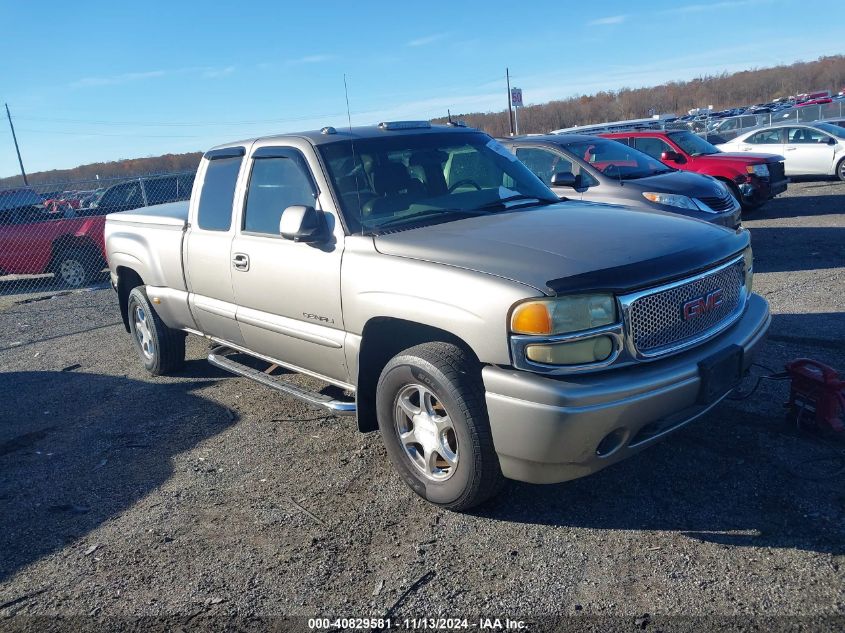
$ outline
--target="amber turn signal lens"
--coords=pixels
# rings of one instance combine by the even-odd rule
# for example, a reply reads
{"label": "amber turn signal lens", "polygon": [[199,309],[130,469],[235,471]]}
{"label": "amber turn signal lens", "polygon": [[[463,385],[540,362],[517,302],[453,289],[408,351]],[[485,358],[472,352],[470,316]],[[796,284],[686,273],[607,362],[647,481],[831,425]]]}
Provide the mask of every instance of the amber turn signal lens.
{"label": "amber turn signal lens", "polygon": [[547,304],[540,302],[528,302],[517,306],[513,313],[511,320],[511,328],[512,332],[520,334],[528,334],[532,335],[549,334],[552,332],[552,321]]}

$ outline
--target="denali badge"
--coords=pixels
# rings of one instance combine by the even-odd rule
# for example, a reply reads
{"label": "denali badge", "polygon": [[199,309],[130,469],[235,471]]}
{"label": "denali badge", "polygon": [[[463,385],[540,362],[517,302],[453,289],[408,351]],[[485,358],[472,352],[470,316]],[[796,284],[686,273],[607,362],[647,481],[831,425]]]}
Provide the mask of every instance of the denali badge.
{"label": "denali badge", "polygon": [[714,310],[722,304],[723,298],[723,293],[721,289],[717,289],[704,296],[688,301],[683,305],[682,312],[684,320],[690,320],[701,316]]}

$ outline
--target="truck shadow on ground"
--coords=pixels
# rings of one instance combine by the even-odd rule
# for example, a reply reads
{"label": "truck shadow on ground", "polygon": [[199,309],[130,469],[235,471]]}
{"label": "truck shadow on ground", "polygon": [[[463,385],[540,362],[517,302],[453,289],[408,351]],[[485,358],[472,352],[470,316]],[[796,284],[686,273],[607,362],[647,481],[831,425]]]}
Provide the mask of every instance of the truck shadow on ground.
{"label": "truck shadow on ground", "polygon": [[828,269],[845,267],[845,227],[758,227],[750,227],[751,241],[754,253],[754,273],[763,273]]}
{"label": "truck shadow on ground", "polygon": [[722,545],[796,549],[842,555],[845,551],[845,473],[845,453],[788,430],[783,420],[765,420],[725,403],[708,418],[636,456],[588,478],[550,486],[533,486],[512,482],[504,494],[481,508],[477,515],[498,520],[589,529],[680,532],[689,538]]}
{"label": "truck shadow on ground", "polygon": [[172,474],[171,458],[234,424],[235,416],[225,408],[191,393],[208,382],[200,379],[168,384],[141,382],[121,377],[65,372],[0,372],[0,397],[7,415],[0,425],[0,582],[25,566],[59,549],[79,547],[81,556],[88,545],[83,539],[90,531],[125,510],[166,481]]}
{"label": "truck shadow on ground", "polygon": [[[725,400],[708,415],[644,451],[591,476],[561,484],[538,486],[511,482],[503,494],[478,509],[477,516],[511,522],[597,529],[680,532],[692,539],[730,546],[788,548],[841,555],[845,553],[845,442],[799,433],[787,423],[783,404],[788,398],[788,382],[763,381],[755,395],[744,401]],[[775,371],[781,371],[786,361],[803,355],[815,358],[845,373],[845,313],[774,315],[769,342],[757,360]],[[743,387],[748,390],[754,381],[747,379]],[[769,371],[754,367],[755,375]]]}

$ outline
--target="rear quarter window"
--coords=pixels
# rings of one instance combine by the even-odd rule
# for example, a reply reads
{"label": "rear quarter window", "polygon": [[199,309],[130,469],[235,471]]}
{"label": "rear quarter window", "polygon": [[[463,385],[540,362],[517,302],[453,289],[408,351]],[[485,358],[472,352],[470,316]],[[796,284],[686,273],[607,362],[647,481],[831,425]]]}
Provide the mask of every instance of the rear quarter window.
{"label": "rear quarter window", "polygon": [[238,156],[227,156],[210,160],[206,171],[199,202],[198,217],[198,225],[200,229],[216,231],[227,231],[231,228],[233,200],[235,189],[243,157],[242,153]]}

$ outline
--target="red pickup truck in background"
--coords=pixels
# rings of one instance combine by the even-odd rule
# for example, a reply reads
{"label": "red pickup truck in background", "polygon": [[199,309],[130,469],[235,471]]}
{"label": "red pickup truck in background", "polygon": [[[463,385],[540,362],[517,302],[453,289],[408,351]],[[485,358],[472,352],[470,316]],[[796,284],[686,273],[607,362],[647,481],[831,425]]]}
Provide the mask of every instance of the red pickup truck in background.
{"label": "red pickup truck in background", "polygon": [[673,131],[647,130],[603,133],[599,135],[625,143],[661,161],[669,167],[709,175],[725,183],[740,203],[744,212],[756,210],[771,198],[786,191],[788,182],[784,171],[784,158],[778,155],[758,153],[725,153],[704,139],[688,131]]}
{"label": "red pickup truck in background", "polygon": [[72,287],[80,287],[89,283],[94,276],[106,266],[104,239],[105,216],[95,208],[88,210],[67,209],[61,212],[50,213],[44,205],[41,197],[31,188],[19,188],[0,192],[0,275],[35,275],[52,273],[66,285]]}

